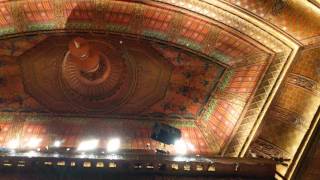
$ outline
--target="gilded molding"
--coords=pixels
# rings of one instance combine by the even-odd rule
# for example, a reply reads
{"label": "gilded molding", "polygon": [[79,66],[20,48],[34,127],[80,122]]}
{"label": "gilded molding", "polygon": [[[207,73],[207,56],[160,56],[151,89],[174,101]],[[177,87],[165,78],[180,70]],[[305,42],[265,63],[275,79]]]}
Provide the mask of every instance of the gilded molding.
{"label": "gilded molding", "polygon": [[[270,99],[270,92],[275,96],[276,90],[271,82],[276,81],[285,63],[283,60],[284,57],[287,58],[286,53],[278,53],[275,57],[268,69],[255,94],[248,107],[247,111],[244,115],[242,120],[234,136],[230,142],[225,152],[225,156],[244,156],[253,138],[255,133],[260,125],[265,114],[267,110],[264,106],[266,102],[269,106],[273,98]],[[278,81],[277,87],[280,85],[281,81],[282,80]]]}
{"label": "gilded molding", "polygon": [[271,119],[275,119],[286,123],[294,126],[297,128],[302,130],[303,131],[307,130],[308,128],[307,124],[306,124],[304,119],[298,113],[290,111],[290,110],[277,106],[273,106],[268,114],[268,118]]}
{"label": "gilded molding", "polygon": [[235,62],[232,66],[232,68],[237,68],[241,67],[250,66],[256,64],[263,64],[267,63],[267,60],[270,56],[271,55],[264,52],[260,52],[247,56],[243,57]]}
{"label": "gilded molding", "polygon": [[290,73],[287,78],[287,83],[295,85],[305,89],[313,93],[318,96],[320,96],[320,84],[315,81],[311,79],[298,74]]}
{"label": "gilded molding", "polygon": [[279,147],[263,139],[259,138],[258,137],[252,144],[250,148],[251,153],[255,153],[258,157],[270,158],[275,157],[279,157],[286,158],[290,157],[288,152],[287,152]]}

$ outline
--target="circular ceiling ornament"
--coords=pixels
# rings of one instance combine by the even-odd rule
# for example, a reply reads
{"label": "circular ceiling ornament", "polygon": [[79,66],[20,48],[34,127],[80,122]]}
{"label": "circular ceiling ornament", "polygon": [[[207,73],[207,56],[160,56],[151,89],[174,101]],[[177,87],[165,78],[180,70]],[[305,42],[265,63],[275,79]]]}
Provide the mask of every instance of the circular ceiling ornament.
{"label": "circular ceiling ornament", "polygon": [[140,112],[162,99],[165,95],[171,74],[171,69],[170,65],[161,59],[148,44],[141,43],[138,41],[126,39],[126,45],[119,43],[119,36],[111,37],[107,41],[104,37],[96,36],[85,36],[87,40],[83,38],[76,38],[68,36],[51,36],[28,51],[20,57],[23,74],[25,89],[28,93],[52,112],[73,114],[82,113],[90,115],[105,115],[114,112],[122,114],[132,114]]}
{"label": "circular ceiling ornament", "polygon": [[63,60],[62,65],[62,77],[66,85],[74,91],[79,94],[86,97],[96,97],[96,100],[103,99],[111,96],[117,92],[122,84],[125,75],[126,67],[122,59],[113,58],[111,59],[107,58],[107,53],[112,53],[114,50],[111,45],[104,43],[106,42],[92,41],[86,41],[85,43],[85,47],[79,45],[79,48],[74,48],[73,43],[80,39],[83,43],[85,40],[82,38],[74,38],[69,45],[69,50],[66,54]]}

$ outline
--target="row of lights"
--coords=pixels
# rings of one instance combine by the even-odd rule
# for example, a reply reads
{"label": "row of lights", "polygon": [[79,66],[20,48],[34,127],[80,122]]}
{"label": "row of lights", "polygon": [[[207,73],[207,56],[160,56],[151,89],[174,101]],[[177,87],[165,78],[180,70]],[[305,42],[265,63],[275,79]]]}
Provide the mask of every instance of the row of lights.
{"label": "row of lights", "polygon": [[[175,141],[174,146],[175,152],[178,154],[183,155],[187,154],[188,151],[195,151],[195,147],[192,144],[181,139]],[[88,140],[81,141],[77,148],[77,151],[83,152],[88,151],[92,151],[96,149],[98,147],[100,140],[96,139],[88,139]],[[116,152],[120,149],[121,143],[120,138],[111,138],[107,143],[106,148],[107,152]],[[25,147],[30,149],[34,149],[38,148],[42,140],[43,139],[37,138],[32,138],[26,143]],[[8,148],[12,150],[18,149],[20,145],[20,141],[17,139],[15,139],[8,142],[7,147]],[[56,148],[60,147],[63,142],[58,140],[54,142],[52,146]]]}
{"label": "row of lights", "polygon": [[[90,139],[80,142],[80,143],[77,148],[77,151],[90,151],[94,150],[98,147],[99,141],[98,139]],[[115,152],[119,150],[120,146],[120,139],[118,138],[111,138],[108,142],[106,146],[107,151],[110,152]],[[30,138],[26,143],[24,147],[26,148],[33,149],[37,149],[42,141],[42,139],[38,138]],[[20,146],[20,141],[17,139],[16,139],[9,141],[7,144],[7,148],[13,150],[18,149]],[[52,147],[53,147],[57,148],[61,146],[63,142],[58,140],[57,140],[53,143]]]}

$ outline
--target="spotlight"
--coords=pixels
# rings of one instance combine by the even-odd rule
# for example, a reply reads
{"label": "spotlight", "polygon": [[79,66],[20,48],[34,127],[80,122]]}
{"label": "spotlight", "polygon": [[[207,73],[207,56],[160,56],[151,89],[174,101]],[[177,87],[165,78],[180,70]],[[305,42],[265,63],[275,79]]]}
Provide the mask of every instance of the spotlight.
{"label": "spotlight", "polygon": [[177,154],[184,155],[187,153],[187,144],[182,140],[176,140],[174,144],[174,147]]}
{"label": "spotlight", "polygon": [[58,140],[56,140],[55,142],[54,140],[53,146],[58,148],[59,147],[61,146],[62,142]]}
{"label": "spotlight", "polygon": [[18,139],[14,139],[10,141],[9,141],[7,145],[7,149],[8,148],[13,150],[19,147],[19,140]]}
{"label": "spotlight", "polygon": [[90,140],[82,141],[79,145],[77,149],[79,151],[90,151],[96,149],[98,145],[99,141],[98,139],[92,139]]}
{"label": "spotlight", "polygon": [[27,142],[26,146],[29,148],[37,148],[40,144],[42,140],[43,139],[36,138],[32,138]]}
{"label": "spotlight", "polygon": [[120,139],[118,138],[113,138],[109,140],[107,144],[107,147],[106,148],[108,152],[115,152],[119,150],[120,146]]}

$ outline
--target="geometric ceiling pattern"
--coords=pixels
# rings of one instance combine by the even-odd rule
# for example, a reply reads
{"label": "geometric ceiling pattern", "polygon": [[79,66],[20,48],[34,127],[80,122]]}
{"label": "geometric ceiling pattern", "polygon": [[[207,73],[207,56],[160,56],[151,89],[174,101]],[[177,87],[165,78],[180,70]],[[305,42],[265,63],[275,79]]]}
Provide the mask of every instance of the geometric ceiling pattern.
{"label": "geometric ceiling pattern", "polygon": [[[67,145],[74,146],[78,140],[89,135],[108,136],[115,134],[124,137],[124,147],[130,149],[144,149],[148,143],[153,148],[160,145],[149,139],[150,128],[154,122],[160,120],[182,129],[182,136],[196,146],[197,153],[202,154],[242,157],[250,151],[268,157],[279,155],[291,158],[289,167],[280,167],[278,172],[287,177],[291,177],[291,173],[299,160],[298,148],[303,148],[306,134],[314,133],[313,125],[318,121],[312,119],[319,105],[319,65],[320,21],[314,21],[320,17],[317,1],[243,0],[239,1],[231,0],[204,1],[186,0],[175,1],[167,0],[155,0],[142,3],[122,1],[57,1],[5,1],[0,2],[0,51],[0,97],[1,121],[0,144],[18,134],[28,137],[32,134],[37,134],[49,142],[56,137],[65,137]],[[65,48],[63,52],[67,51],[66,45],[70,37],[81,36],[91,39],[99,39],[116,48],[122,46],[126,49],[135,47],[139,53],[131,56],[150,60],[142,66],[146,73],[154,73],[152,77],[157,77],[162,83],[158,84],[145,77],[137,75],[138,82],[143,82],[151,87],[168,86],[166,90],[153,91],[154,96],[130,112],[122,111],[120,105],[118,110],[102,113],[98,116],[90,115],[90,111],[82,111],[78,117],[72,115],[77,109],[66,112],[57,111],[42,101],[44,96],[38,96],[28,79],[32,68],[24,68],[25,64],[32,63],[32,56],[49,48],[51,39],[62,37]],[[136,88],[142,97],[146,89]],[[56,55],[50,55],[49,59],[53,59]],[[131,42],[141,43],[133,46]]]}
{"label": "geometric ceiling pattern", "polygon": [[[187,86],[182,80],[180,85],[176,83],[171,83],[176,90],[170,90],[166,93],[168,101],[164,100],[151,108],[155,110],[148,112],[153,116],[166,113],[159,110],[170,111],[170,114],[179,114],[179,111],[187,111],[191,118],[197,113],[197,118],[191,122],[200,136],[195,139],[205,141],[210,153],[216,154],[225,151],[230,154],[238,153],[243,144],[251,142],[245,140],[250,133],[250,129],[259,125],[255,121],[264,111],[265,104],[272,99],[272,87],[278,83],[277,78],[283,73],[282,69],[290,64],[289,54],[294,52],[294,46],[288,46],[275,37],[260,30],[251,24],[245,22],[230,14],[226,14],[225,18],[231,18],[225,22],[236,21],[238,25],[252,27],[252,30],[257,29],[254,33],[257,37],[253,40],[249,35],[236,33],[232,28],[228,28],[216,21],[205,17],[199,17],[177,11],[173,7],[162,5],[166,8],[160,8],[161,3],[157,5],[130,3],[121,1],[101,2],[82,1],[78,2],[69,1],[65,3],[58,1],[32,1],[24,2],[1,3],[1,35],[8,38],[14,34],[50,31],[54,32],[69,31],[84,31],[107,32],[132,36],[156,40],[167,45],[181,48],[207,58],[224,67],[222,78],[217,85],[213,93],[206,93],[202,89],[203,95],[191,90],[202,86],[196,85],[194,81]],[[16,41],[18,47],[29,43],[20,42],[16,38],[11,41],[5,40],[10,45],[5,45],[4,51],[11,51],[5,48],[18,49],[12,42]],[[206,79],[205,71],[198,68],[190,69],[196,77]],[[162,48],[153,47],[165,56],[171,48]],[[26,82],[28,95],[37,96],[32,89]],[[214,87],[210,83],[214,83],[214,77],[220,77],[217,73],[211,76],[211,81],[208,86]],[[180,108],[170,102],[180,102],[171,99],[178,99],[187,104],[179,103]],[[20,96],[14,96],[18,101],[18,106],[23,104]],[[184,61],[182,56],[167,57]],[[177,74],[186,74],[184,78],[188,77],[190,72],[177,72]],[[201,105],[202,110],[198,109],[192,103]],[[191,104],[183,99],[193,99]],[[207,100],[195,97],[195,94],[203,97]],[[30,104],[38,102],[35,97]],[[262,42],[266,47],[261,45],[257,40]],[[22,55],[19,61],[24,62]],[[191,123],[184,118],[183,122]],[[214,72],[223,72],[220,70],[214,70]],[[24,69],[24,76],[28,75]],[[107,34],[107,39],[112,36]],[[8,56],[15,54],[11,52]],[[39,96],[40,101],[44,99]],[[139,116],[144,114],[139,112]]]}
{"label": "geometric ceiling pattern", "polygon": [[[10,29],[14,31],[3,31],[3,33],[18,33],[15,31],[22,31],[53,30],[62,26],[66,29],[75,29],[85,31],[94,27],[98,30],[104,29],[110,32],[135,35],[136,37],[149,38],[155,38],[168,45],[182,48],[208,58],[220,64],[221,68],[208,66],[197,68],[197,58],[190,58],[183,54],[178,55],[172,49],[156,45],[152,47],[171,63],[180,63],[185,66],[177,64],[180,68],[168,69],[164,71],[172,71],[171,82],[168,82],[170,87],[162,100],[159,95],[154,95],[159,98],[148,102],[154,105],[148,110],[141,111],[143,107],[135,109],[122,107],[122,109],[131,109],[131,114],[127,111],[127,116],[144,118],[165,117],[176,119],[176,115],[184,120],[193,119],[192,123],[202,135],[213,138],[198,137],[205,139],[212,153],[220,153],[234,134],[242,116],[244,116],[260,82],[264,76],[274,56],[271,52],[248,40],[242,38],[210,23],[205,20],[175,12],[169,9],[164,9],[152,6],[139,5],[134,3],[120,2],[110,2],[98,13],[94,7],[101,5],[89,2],[71,3],[63,3],[42,1],[25,3],[14,3],[17,7],[16,12],[22,11],[24,20],[12,24],[9,19],[14,19],[14,13],[9,13],[2,25],[4,29]],[[29,68],[42,65],[28,65],[24,62],[32,63],[24,60],[24,56],[31,58],[38,52],[44,52],[46,48],[38,50],[36,46],[31,50],[17,59],[22,62],[22,67],[26,66],[23,77],[34,71]],[[26,91],[37,99],[38,94],[38,101],[51,102],[39,94],[39,88],[31,88],[39,83],[24,78]],[[112,117],[124,117],[125,112],[120,108],[117,112],[111,113]],[[2,13],[12,10],[4,4]],[[94,21],[89,21],[96,16],[104,17]],[[215,87],[215,81],[222,75],[221,79]],[[56,12],[56,6],[60,6],[61,12]],[[63,105],[53,106],[66,110]],[[64,16],[53,16],[54,13],[60,13]],[[287,57],[283,52],[280,58]],[[112,39],[112,35],[108,35],[107,39]],[[40,77],[44,77],[41,73],[37,71]],[[13,40],[19,44],[18,38]],[[208,90],[215,88],[212,93]],[[179,33],[176,29],[183,29]],[[6,44],[13,44],[8,40]],[[50,106],[48,110],[55,110]],[[269,92],[261,91],[267,95]],[[38,90],[35,94],[33,89]],[[283,68],[281,63],[279,68]],[[168,80],[164,80],[165,85]],[[141,88],[141,92],[146,91]],[[47,76],[54,77],[54,75]]]}

